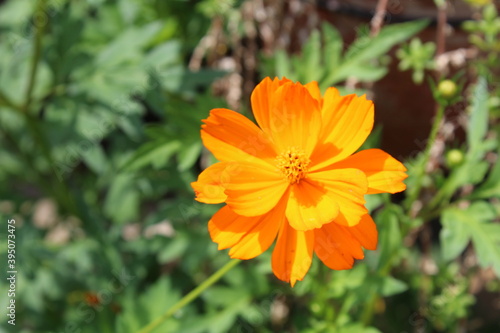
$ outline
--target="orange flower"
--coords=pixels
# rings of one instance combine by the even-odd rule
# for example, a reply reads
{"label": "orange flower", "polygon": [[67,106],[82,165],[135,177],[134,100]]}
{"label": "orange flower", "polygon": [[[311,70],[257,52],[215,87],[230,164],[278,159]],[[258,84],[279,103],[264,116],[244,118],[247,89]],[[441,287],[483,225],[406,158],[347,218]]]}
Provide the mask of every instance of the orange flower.
{"label": "orange flower", "polygon": [[201,135],[204,144],[220,162],[209,167],[200,174],[197,182],[192,183],[198,201],[206,203],[227,203],[212,217],[208,225],[211,238],[222,249],[230,248],[229,254],[231,258],[247,259],[254,258],[268,249],[277,237],[272,256],[272,270],[278,278],[294,285],[297,280],[302,280],[311,265],[313,252],[331,269],[351,269],[355,259],[362,259],[364,255],[361,247],[374,250],[377,244],[377,228],[365,207],[364,195],[384,192],[395,193],[405,190],[406,168],[390,155],[378,149],[369,149],[355,153],[372,131],[374,116],[373,102],[355,95],[341,96],[336,88],[328,88],[323,98],[316,82],[306,84],[294,83],[287,79],[265,78],[254,90],[251,97],[252,108],[258,126],[239,113],[226,109],[213,109],[202,126]]}

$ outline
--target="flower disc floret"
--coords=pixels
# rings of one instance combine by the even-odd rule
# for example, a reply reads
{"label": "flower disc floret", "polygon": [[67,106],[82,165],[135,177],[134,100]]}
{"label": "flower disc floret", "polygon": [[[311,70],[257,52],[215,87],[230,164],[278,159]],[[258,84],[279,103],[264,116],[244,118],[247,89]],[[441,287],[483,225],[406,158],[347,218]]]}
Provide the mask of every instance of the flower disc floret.
{"label": "flower disc floret", "polygon": [[310,161],[304,152],[296,147],[291,147],[276,157],[276,165],[278,169],[283,175],[288,182],[292,185],[300,182],[306,175],[308,170],[308,166]]}

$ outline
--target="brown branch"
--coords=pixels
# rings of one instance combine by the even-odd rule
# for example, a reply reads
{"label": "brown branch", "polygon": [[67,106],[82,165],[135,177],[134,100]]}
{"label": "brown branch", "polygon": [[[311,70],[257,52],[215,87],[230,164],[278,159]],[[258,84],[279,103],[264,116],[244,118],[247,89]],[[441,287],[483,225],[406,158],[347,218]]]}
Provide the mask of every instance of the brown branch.
{"label": "brown branch", "polygon": [[438,57],[445,52],[446,47],[445,28],[446,28],[447,16],[446,9],[447,11],[447,2],[444,2],[443,5],[438,6],[437,28],[436,35],[436,42],[437,46],[436,53],[436,58]]}
{"label": "brown branch", "polygon": [[[375,13],[370,23],[370,35],[372,38],[378,35],[382,27],[387,10],[388,0],[378,0],[376,8]],[[354,89],[358,83],[357,78],[351,77],[346,80],[346,86],[350,89]],[[373,88],[373,83],[371,82],[365,84],[365,88],[369,91],[368,96],[370,99],[374,99],[372,88]]]}
{"label": "brown branch", "polygon": [[203,59],[208,51],[215,49],[217,42],[218,35],[220,34],[223,25],[222,18],[217,16],[212,19],[211,25],[207,33],[200,41],[194,50],[188,65],[188,68],[192,71],[196,71],[200,70],[202,63]]}
{"label": "brown branch", "polygon": [[388,0],[379,0],[377,3],[375,14],[372,19],[371,22],[371,27],[370,36],[373,37],[377,36],[380,31],[383,24],[384,18],[386,14],[387,8]]}

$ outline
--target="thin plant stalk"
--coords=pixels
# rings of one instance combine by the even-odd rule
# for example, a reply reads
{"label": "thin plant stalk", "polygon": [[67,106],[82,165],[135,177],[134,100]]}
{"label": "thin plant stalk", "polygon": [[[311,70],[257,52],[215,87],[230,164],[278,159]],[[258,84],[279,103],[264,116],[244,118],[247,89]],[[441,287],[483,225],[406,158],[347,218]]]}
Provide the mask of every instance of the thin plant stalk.
{"label": "thin plant stalk", "polygon": [[[22,106],[22,112],[27,114],[32,100],[32,95],[34,87],[36,80],[36,76],[41,55],[42,45],[42,39],[45,29],[45,24],[35,24],[36,27],[33,48],[34,46],[33,55],[30,65],[30,69],[27,88],[25,94],[24,103]],[[36,15],[44,16],[45,12],[46,2],[48,0],[39,0],[37,4],[36,11]]]}
{"label": "thin plant stalk", "polygon": [[408,199],[409,208],[409,212],[413,212],[412,211],[411,207],[419,197],[422,187],[423,178],[426,172],[427,166],[428,165],[431,153],[431,150],[435,141],[442,121],[444,116],[445,106],[438,103],[436,115],[434,119],[430,134],[424,151],[424,155],[420,169],[417,174],[417,178],[415,183],[415,187],[412,192]]}
{"label": "thin plant stalk", "polygon": [[205,290],[216,282],[232,268],[242,261],[240,260],[231,260],[222,267],[197,287],[185,296],[179,301],[166,311],[162,316],[151,322],[137,333],[149,333],[153,332],[156,328],[173,315],[179,310],[194,300]]}

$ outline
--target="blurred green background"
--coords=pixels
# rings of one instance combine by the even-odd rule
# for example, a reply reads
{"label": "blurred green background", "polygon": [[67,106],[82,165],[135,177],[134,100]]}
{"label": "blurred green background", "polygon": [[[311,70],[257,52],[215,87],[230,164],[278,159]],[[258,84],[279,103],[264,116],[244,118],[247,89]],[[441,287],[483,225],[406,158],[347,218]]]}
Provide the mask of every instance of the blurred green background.
{"label": "blurred green background", "polygon": [[[316,79],[322,89],[335,84],[343,93],[367,94],[377,105],[377,127],[363,148],[383,146],[409,167],[408,190],[403,194],[369,196],[367,205],[379,226],[379,247],[349,271],[332,271],[315,260],[308,275],[292,289],[271,273],[270,251],[231,270],[215,285],[163,323],[155,332],[195,333],[240,332],[369,332],[500,332],[500,235],[499,90],[500,74],[499,47],[500,20],[495,6],[489,1],[369,1],[357,8],[355,1],[162,0],[4,0],[0,4],[0,250],[2,266],[0,272],[0,332],[136,332],[155,319],[229,260],[226,251],[219,252],[207,233],[207,222],[218,207],[196,203],[190,184],[202,170],[216,160],[202,147],[199,132],[201,122],[214,107],[230,107],[250,117],[249,94],[263,76],[285,76],[305,83]],[[15,235],[16,297],[9,296],[8,269],[8,235]],[[16,303],[15,327],[9,323],[6,308],[12,298]],[[415,6],[421,6],[421,16],[413,16]],[[15,219],[15,231],[7,225]],[[453,15],[464,10],[458,21]]]}

